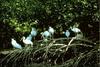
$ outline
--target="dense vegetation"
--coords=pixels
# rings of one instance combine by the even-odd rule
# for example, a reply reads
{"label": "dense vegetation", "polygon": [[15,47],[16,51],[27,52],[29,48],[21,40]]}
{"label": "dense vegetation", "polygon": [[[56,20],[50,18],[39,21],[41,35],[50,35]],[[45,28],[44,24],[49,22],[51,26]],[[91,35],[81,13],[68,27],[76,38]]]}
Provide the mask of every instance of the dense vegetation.
{"label": "dense vegetation", "polygon": [[[26,36],[30,33],[31,29],[31,27],[34,27],[38,29],[38,34],[36,38],[37,41],[42,39],[39,37],[41,37],[39,33],[45,30],[47,30],[49,26],[52,26],[56,31],[54,38],[60,39],[58,38],[65,37],[60,33],[65,30],[72,26],[76,26],[81,29],[82,32],[84,36],[89,42],[85,44],[90,45],[94,46],[92,48],[90,47],[85,50],[85,51],[89,51],[89,53],[85,52],[87,53],[80,54],[82,53],[80,52],[77,54],[79,55],[73,58],[74,54],[69,61],[69,59],[69,58],[63,61],[63,64],[68,66],[70,67],[74,64],[77,66],[79,64],[83,64],[81,63],[84,62],[84,64],[85,64],[89,64],[90,61],[94,60],[91,64],[97,63],[96,60],[93,59],[94,54],[100,55],[98,54],[98,50],[99,44],[99,34],[100,34],[99,30],[100,14],[99,9],[100,4],[99,0],[0,0],[0,50],[3,50],[3,48],[12,48],[11,43],[11,38],[15,38],[17,41],[18,42],[22,44],[23,43],[19,40],[23,37],[21,36]],[[59,55],[60,57],[61,58],[66,55],[63,54],[68,54],[70,57],[69,52],[73,52],[71,47],[67,53],[65,52],[67,51],[62,52],[62,53],[58,51],[59,52],[55,53],[57,52],[53,53]],[[25,47],[20,54],[19,52],[20,57],[26,49]],[[44,47],[39,46],[38,48],[36,45],[36,50],[42,48]],[[78,59],[81,55],[85,56],[78,60],[77,57]],[[34,53],[35,49],[30,49],[29,52],[32,51],[33,51]],[[79,61],[79,63],[74,63],[74,60]],[[90,57],[91,59],[86,59],[84,60],[82,59]],[[46,52],[45,50],[41,51],[45,54]],[[79,43],[84,43],[79,40],[78,42]],[[16,55],[13,53],[9,55],[14,55],[13,57]],[[52,43],[52,41],[51,40],[48,44]],[[57,59],[53,59],[55,60],[51,62],[54,62]],[[62,41],[58,43],[64,43]],[[94,43],[90,43],[91,40]],[[42,53],[36,53],[40,55]],[[54,49],[58,49],[59,47],[55,48]],[[28,53],[26,51],[25,55]],[[76,41],[73,43],[77,43]],[[97,59],[97,55],[95,58]],[[46,60],[46,62],[48,61],[50,60]],[[70,62],[68,65],[68,61]],[[68,43],[70,40],[69,38]],[[67,62],[64,61],[68,60]],[[88,61],[85,63],[86,60]],[[81,66],[82,65],[79,65],[79,67]],[[86,48],[84,47],[85,48],[81,48],[82,49]],[[30,52],[29,55],[31,55]],[[45,59],[42,60],[45,61]],[[37,44],[39,43],[34,43]],[[81,51],[80,49],[78,50]],[[81,67],[84,67],[84,65],[83,66]],[[94,44],[95,42],[95,46]],[[51,47],[53,48],[53,46]],[[58,60],[58,56],[57,57]],[[34,60],[33,62],[35,62]],[[54,63],[50,63],[52,64]],[[83,51],[84,53],[84,50]],[[16,51],[15,52],[16,54]],[[90,56],[87,56],[88,55]]]}

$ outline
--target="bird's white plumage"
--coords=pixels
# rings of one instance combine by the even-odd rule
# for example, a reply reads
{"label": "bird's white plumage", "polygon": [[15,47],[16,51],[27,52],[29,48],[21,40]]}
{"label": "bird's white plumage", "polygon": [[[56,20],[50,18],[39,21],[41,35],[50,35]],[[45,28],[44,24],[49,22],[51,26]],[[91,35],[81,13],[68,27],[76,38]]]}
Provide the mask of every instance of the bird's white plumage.
{"label": "bird's white plumage", "polygon": [[55,31],[54,30],[52,27],[49,27],[48,31],[53,35]]}
{"label": "bird's white plumage", "polygon": [[24,44],[28,44],[33,45],[33,42],[30,40],[24,38],[26,37],[23,37],[23,42]]}
{"label": "bird's white plumage", "polygon": [[11,41],[12,46],[15,48],[23,49],[22,48],[22,46],[16,42],[17,41],[12,38]]}
{"label": "bird's white plumage", "polygon": [[26,40],[28,40],[32,41],[32,35],[30,34],[27,38],[26,36]]}
{"label": "bird's white plumage", "polygon": [[78,33],[82,31],[78,28],[71,28],[72,31],[76,33]]}
{"label": "bird's white plumage", "polygon": [[47,38],[51,36],[50,32],[46,31],[45,31],[41,33],[43,38]]}
{"label": "bird's white plumage", "polygon": [[35,37],[37,35],[37,31],[36,28],[32,28],[31,35]]}
{"label": "bird's white plumage", "polygon": [[69,30],[66,30],[66,32],[63,32],[67,38],[68,36],[69,38],[70,34]]}

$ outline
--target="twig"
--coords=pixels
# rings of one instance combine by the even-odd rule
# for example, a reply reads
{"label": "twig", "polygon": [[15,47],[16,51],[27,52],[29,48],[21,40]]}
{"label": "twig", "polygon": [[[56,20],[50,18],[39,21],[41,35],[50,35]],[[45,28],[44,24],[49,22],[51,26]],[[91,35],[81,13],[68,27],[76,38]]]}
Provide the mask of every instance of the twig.
{"label": "twig", "polygon": [[56,50],[57,51],[63,48],[67,47],[66,50],[67,51],[70,45],[75,38],[76,40],[76,37],[73,37],[68,44],[69,45],[65,45]]}
{"label": "twig", "polygon": [[[85,39],[75,38],[74,36],[75,40],[83,41],[88,43],[96,45],[94,44],[97,44],[89,40]],[[69,38],[62,38],[52,39],[56,41],[61,40],[66,40],[67,39],[68,40],[73,38],[71,37]]]}
{"label": "twig", "polygon": [[[77,45],[81,46],[92,47],[94,47],[92,45],[82,44],[70,44],[72,45],[68,45],[71,47],[72,46],[77,46]],[[53,46],[67,46],[66,44],[53,44]]]}
{"label": "twig", "polygon": [[75,37],[73,37],[68,44],[68,47],[67,45],[66,52],[73,41],[73,40],[77,38]]}
{"label": "twig", "polygon": [[55,44],[55,40],[53,41],[47,46],[45,47],[47,47],[46,50],[45,55],[44,53],[45,59],[46,59],[49,49],[53,44],[54,42]]}

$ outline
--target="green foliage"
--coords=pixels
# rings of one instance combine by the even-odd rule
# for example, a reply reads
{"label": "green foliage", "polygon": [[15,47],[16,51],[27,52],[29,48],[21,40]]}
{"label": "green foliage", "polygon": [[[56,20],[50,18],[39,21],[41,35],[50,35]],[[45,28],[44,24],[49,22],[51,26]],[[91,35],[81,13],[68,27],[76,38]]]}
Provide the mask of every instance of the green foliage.
{"label": "green foliage", "polygon": [[[22,28],[23,30],[22,25],[24,22],[26,27],[24,29],[28,28],[29,25],[31,28],[30,23],[33,27],[34,26],[34,22],[35,20],[39,20],[40,23],[35,25],[39,25],[38,26],[39,29],[42,23],[43,27],[47,27],[48,25],[55,26],[56,29],[62,28],[63,31],[64,27],[65,26],[66,26],[65,29],[67,26],[67,28],[74,24],[76,22],[80,23],[80,19],[79,21],[75,21],[76,18],[81,17],[87,16],[89,15],[98,17],[96,18],[92,18],[95,20],[99,18],[98,11],[97,1],[95,0],[68,0],[62,1],[64,0],[52,0],[54,1],[50,0],[16,0],[12,1],[14,0],[9,1],[3,0],[3,3],[2,1],[0,8],[1,6],[1,11],[0,9],[1,14],[0,15],[2,20],[6,20],[10,21],[8,23],[11,23],[13,27],[14,26],[18,28],[15,30],[19,31],[19,28],[21,32]],[[11,20],[14,20],[15,18],[17,22],[14,22],[15,24],[12,23]],[[25,30],[27,31],[30,29]]]}

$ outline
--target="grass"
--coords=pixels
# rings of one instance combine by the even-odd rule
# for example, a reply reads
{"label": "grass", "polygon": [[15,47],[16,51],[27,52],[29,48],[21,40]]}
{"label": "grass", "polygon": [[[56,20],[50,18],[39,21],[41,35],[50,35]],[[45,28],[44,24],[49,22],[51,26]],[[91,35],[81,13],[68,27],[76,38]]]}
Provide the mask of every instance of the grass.
{"label": "grass", "polygon": [[99,50],[97,49],[100,49],[100,48],[97,48],[100,46],[92,42],[85,39],[78,39],[74,37],[75,38],[63,38],[53,39],[46,42],[42,41],[43,40],[34,42],[34,46],[33,47],[27,46],[28,47],[23,47],[23,49],[15,49],[8,53],[1,61],[0,67],[10,67],[8,66],[13,67],[67,67],[65,66],[70,67],[83,67],[88,66],[86,67],[93,66],[98,66],[95,64],[99,63],[97,61],[97,55],[99,54]]}

